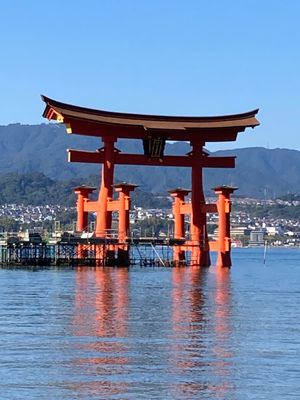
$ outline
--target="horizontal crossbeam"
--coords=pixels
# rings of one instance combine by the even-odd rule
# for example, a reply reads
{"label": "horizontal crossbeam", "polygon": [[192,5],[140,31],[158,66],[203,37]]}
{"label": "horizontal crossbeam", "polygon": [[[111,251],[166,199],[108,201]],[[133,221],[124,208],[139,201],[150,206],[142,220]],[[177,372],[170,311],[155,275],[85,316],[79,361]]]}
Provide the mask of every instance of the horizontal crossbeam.
{"label": "horizontal crossbeam", "polygon": [[[177,156],[167,155],[160,159],[156,158],[148,158],[147,156],[140,154],[116,153],[115,152],[114,159],[115,164],[128,165],[160,166],[179,167],[192,167],[217,168],[235,168],[235,156],[219,157],[213,157],[205,156],[201,157],[185,156]],[[68,149],[68,162],[95,163],[99,164],[104,163],[104,152],[94,152]]]}

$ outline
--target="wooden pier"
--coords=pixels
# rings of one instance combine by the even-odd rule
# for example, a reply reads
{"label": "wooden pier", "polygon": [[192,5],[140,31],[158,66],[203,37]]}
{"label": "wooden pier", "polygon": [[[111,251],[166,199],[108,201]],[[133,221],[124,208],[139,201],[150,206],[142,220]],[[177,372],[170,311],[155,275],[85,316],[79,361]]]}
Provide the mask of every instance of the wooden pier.
{"label": "wooden pier", "polygon": [[[10,237],[0,240],[0,267],[36,266],[115,266],[119,267],[133,265],[170,267],[174,266],[173,255],[174,247],[185,244],[183,240],[175,240],[171,238],[166,238],[144,237],[127,239],[126,242],[119,242],[118,238],[87,238],[73,237],[70,235],[53,243],[40,240],[20,240],[15,237]],[[126,247],[126,254],[129,254],[129,258],[125,258],[120,257],[120,248]],[[191,258],[187,258],[181,265],[189,265]]]}

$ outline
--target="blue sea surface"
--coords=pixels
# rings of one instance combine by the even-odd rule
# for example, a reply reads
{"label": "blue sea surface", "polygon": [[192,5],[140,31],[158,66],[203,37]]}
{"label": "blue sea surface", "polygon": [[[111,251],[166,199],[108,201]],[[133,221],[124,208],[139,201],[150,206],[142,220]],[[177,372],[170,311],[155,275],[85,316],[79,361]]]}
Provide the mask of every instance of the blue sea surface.
{"label": "blue sea surface", "polygon": [[268,249],[264,265],[262,248],[252,249],[234,249],[232,270],[188,268],[161,268],[157,267],[49,269],[0,269],[1,306],[0,311],[0,398],[9,400],[26,399],[222,399],[230,400],[261,399],[300,399],[300,249]]}

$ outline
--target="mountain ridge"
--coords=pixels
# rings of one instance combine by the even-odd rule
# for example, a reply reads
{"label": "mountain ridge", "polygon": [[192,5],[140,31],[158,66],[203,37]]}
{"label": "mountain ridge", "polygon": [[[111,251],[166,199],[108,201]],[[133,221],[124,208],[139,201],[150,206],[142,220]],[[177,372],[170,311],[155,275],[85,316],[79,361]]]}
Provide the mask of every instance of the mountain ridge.
{"label": "mountain ridge", "polygon": [[[71,148],[87,150],[94,150],[102,146],[99,138],[77,135],[67,135],[63,125],[51,124],[24,125],[16,123],[3,126],[0,126],[0,175],[12,172],[28,173],[39,172],[52,179],[59,180],[70,180],[81,177],[84,184],[84,177],[93,174],[99,174],[100,165],[72,164],[67,163],[66,149]],[[218,156],[227,155],[236,156],[236,169],[204,169],[204,182],[206,194],[211,193],[210,188],[222,184],[231,184],[239,188],[237,193],[242,196],[261,197],[274,197],[288,193],[300,193],[300,151],[282,148],[270,149],[259,147],[250,148],[236,148],[211,152],[212,155]],[[131,166],[116,166],[116,175],[119,179],[129,181],[138,184],[143,191],[165,194],[169,189],[177,186],[190,187],[190,170],[186,168]],[[142,141],[120,140],[115,146],[121,150],[131,153],[142,152]],[[166,154],[184,154],[191,150],[189,144],[185,142],[166,143]]]}

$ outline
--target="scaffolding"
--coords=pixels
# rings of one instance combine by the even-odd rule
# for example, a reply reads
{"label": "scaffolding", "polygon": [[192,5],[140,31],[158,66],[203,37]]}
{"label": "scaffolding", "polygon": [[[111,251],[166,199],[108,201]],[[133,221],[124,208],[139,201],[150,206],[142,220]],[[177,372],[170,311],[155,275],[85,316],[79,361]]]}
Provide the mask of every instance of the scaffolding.
{"label": "scaffolding", "polygon": [[[170,238],[132,238],[127,240],[125,244],[114,237],[106,238],[83,238],[64,235],[63,239],[59,240],[55,243],[47,243],[43,241],[36,242],[5,238],[0,241],[0,266],[5,267],[32,266],[112,266],[119,267],[137,265],[145,267],[149,266],[168,267],[181,265],[186,266],[190,265],[192,261],[191,256],[187,257],[181,264],[174,263],[173,251],[176,246],[182,246],[184,241]],[[129,257],[124,259],[120,254],[120,248],[125,250]],[[186,253],[192,255],[192,249]]]}

